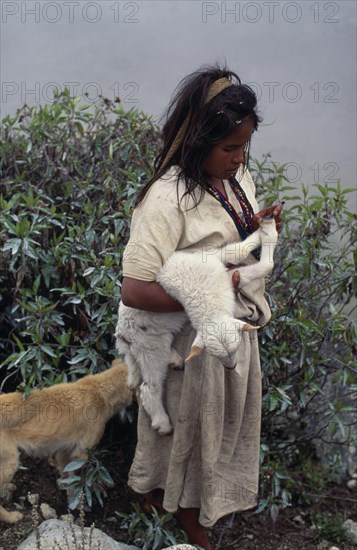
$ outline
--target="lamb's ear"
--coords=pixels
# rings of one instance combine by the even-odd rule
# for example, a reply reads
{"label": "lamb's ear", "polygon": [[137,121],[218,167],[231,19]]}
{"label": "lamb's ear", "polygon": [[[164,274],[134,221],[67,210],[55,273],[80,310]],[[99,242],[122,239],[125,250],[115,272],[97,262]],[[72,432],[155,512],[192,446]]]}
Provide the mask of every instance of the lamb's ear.
{"label": "lamb's ear", "polygon": [[202,353],[203,349],[201,347],[194,345],[191,348],[189,355],[185,360],[185,363],[192,359],[193,358],[198,356]]}

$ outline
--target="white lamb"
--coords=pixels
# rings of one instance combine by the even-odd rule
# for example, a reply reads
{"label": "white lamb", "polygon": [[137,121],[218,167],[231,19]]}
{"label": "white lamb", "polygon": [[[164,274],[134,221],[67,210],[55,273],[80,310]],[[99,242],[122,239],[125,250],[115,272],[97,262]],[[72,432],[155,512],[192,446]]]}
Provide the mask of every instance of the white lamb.
{"label": "white lamb", "polygon": [[261,259],[257,263],[239,268],[241,288],[253,280],[267,276],[273,268],[273,255],[277,240],[277,233],[274,219],[265,217],[258,229],[244,241],[227,245],[203,256],[202,252],[177,251],[170,256],[158,274],[157,280],[168,293],[182,304],[184,311],[172,313],[155,313],[128,307],[119,303],[118,320],[115,333],[117,350],[124,355],[128,366],[128,380],[131,387],[139,389],[141,401],[152,422],[152,427],[162,435],[172,433],[171,423],[162,403],[163,388],[169,365],[183,367],[183,358],[171,347],[174,338],[181,330],[188,318],[197,333],[186,362],[205,348],[208,353],[219,358],[225,366],[233,367],[242,331],[259,329],[235,318],[235,297],[231,280],[233,272],[238,268],[227,269],[226,264],[236,265],[248,256],[251,251],[261,246]]}

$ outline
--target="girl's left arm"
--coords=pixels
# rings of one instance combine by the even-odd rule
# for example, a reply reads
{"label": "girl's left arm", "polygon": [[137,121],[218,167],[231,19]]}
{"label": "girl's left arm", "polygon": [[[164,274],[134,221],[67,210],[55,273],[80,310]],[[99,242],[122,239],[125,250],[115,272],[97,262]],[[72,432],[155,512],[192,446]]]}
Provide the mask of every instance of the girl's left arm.
{"label": "girl's left arm", "polygon": [[128,277],[124,277],[122,282],[121,293],[121,298],[124,305],[130,307],[147,311],[163,313],[172,312],[183,311],[182,305],[169,295],[165,291],[161,285],[155,281],[144,281]]}

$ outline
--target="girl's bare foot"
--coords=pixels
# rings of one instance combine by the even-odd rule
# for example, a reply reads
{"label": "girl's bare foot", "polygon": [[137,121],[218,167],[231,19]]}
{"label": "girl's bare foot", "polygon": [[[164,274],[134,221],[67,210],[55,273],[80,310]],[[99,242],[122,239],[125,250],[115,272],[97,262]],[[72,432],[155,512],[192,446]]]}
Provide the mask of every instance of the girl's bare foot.
{"label": "girl's bare foot", "polygon": [[163,504],[164,492],[162,489],[155,489],[144,495],[145,500],[141,505],[142,511],[146,514],[151,514],[153,506],[158,512],[164,512]]}
{"label": "girl's bare foot", "polygon": [[191,544],[196,544],[200,546],[205,550],[213,550],[211,545],[205,528],[200,524],[198,520],[200,512],[198,508],[180,508],[178,512],[175,515],[176,518],[180,526],[186,533]]}

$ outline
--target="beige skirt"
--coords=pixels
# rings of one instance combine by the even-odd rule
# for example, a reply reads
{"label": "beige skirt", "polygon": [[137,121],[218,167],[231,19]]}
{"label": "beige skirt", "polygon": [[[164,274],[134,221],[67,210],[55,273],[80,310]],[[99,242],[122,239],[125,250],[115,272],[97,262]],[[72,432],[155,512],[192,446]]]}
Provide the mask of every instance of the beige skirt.
{"label": "beige skirt", "polygon": [[[144,494],[158,487],[165,491],[163,506],[169,512],[175,512],[179,508],[200,508],[199,522],[206,527],[211,527],[222,517],[232,512],[250,509],[257,504],[258,486],[261,409],[261,378],[257,332],[244,332],[239,345],[237,367],[233,370],[225,369],[217,359],[204,353],[188,363],[183,371],[170,370],[167,379],[164,404],[174,427],[173,435],[160,437],[151,427],[148,415],[139,402],[138,439],[134,460],[129,473],[129,486],[137,493]],[[195,334],[188,322],[182,333],[176,339],[174,346],[186,358]]]}

